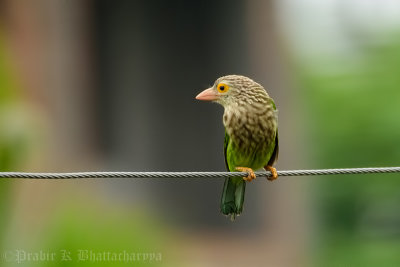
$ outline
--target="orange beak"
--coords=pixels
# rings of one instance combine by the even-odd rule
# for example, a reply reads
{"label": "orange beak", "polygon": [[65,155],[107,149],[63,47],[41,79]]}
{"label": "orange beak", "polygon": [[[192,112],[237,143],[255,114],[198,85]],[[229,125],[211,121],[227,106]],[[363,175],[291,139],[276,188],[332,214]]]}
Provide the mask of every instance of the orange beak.
{"label": "orange beak", "polygon": [[210,88],[203,91],[199,94],[196,97],[197,100],[210,101],[216,100],[218,97],[218,96],[213,88]]}

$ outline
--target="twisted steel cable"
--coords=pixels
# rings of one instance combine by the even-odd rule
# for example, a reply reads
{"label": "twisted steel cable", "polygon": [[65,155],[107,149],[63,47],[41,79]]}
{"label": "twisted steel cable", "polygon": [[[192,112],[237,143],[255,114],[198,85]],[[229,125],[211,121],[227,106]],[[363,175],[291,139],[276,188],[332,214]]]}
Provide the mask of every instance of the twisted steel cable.
{"label": "twisted steel cable", "polygon": [[[0,178],[10,178],[33,179],[74,179],[97,178],[219,178],[247,176],[248,172],[84,172],[62,173],[39,173],[17,172],[0,172]],[[357,168],[335,169],[325,169],[303,170],[289,170],[277,171],[279,177],[288,176],[302,176],[325,175],[359,174],[384,173],[395,173],[400,172],[400,167],[380,167],[376,168]],[[267,170],[262,172],[255,172],[256,176],[266,178],[270,177],[271,173]]]}

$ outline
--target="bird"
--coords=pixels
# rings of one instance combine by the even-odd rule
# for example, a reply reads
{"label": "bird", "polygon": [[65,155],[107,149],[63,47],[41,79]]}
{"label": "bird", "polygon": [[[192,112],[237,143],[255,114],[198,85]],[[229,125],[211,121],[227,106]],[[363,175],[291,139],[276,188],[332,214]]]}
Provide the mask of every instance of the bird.
{"label": "bird", "polygon": [[234,177],[226,178],[224,183],[220,207],[221,213],[230,217],[232,221],[242,213],[244,201],[246,182],[250,182],[256,178],[254,171],[264,168],[272,174],[267,179],[272,181],[278,178],[277,170],[273,166],[277,160],[279,152],[278,131],[278,122],[277,109],[273,99],[268,94],[264,87],[250,78],[240,75],[227,75],[219,78],[215,81],[213,86],[203,91],[196,96],[196,100],[209,101],[214,102],[223,106],[224,110],[222,121],[225,129],[224,146],[224,154],[226,169],[230,172],[247,172],[247,177]]}

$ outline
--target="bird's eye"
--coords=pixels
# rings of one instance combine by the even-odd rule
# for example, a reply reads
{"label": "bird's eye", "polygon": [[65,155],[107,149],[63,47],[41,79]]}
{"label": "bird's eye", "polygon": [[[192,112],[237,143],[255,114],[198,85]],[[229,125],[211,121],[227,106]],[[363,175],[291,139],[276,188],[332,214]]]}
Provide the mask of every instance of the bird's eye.
{"label": "bird's eye", "polygon": [[223,83],[219,83],[217,86],[217,89],[220,93],[224,93],[228,91],[229,90],[229,86]]}

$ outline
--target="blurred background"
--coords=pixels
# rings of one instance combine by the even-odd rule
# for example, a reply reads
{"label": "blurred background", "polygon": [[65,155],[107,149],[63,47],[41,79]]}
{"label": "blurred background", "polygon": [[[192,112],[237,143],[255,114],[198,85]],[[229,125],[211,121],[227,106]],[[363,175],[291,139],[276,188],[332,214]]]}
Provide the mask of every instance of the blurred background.
{"label": "blurred background", "polygon": [[[357,0],[177,1],[1,0],[0,5],[0,171],[70,172],[75,171],[224,171],[222,109],[219,105],[198,102],[193,98],[220,76],[228,74],[244,74],[263,84],[274,99],[279,110],[280,154],[278,169],[293,169],[398,166],[400,155],[400,2],[395,0]],[[396,174],[381,175],[330,176],[281,178],[274,182],[256,181],[247,186],[244,213],[234,223],[218,213],[223,180],[125,179],[46,181],[0,180],[0,266],[129,266],[319,266],[395,266],[400,263],[400,177]],[[138,259],[133,262],[115,261],[78,261],[79,250],[155,254],[158,259]],[[29,260],[19,263],[9,257],[17,250],[56,253],[56,260]],[[63,250],[71,252],[72,260],[61,260]]]}

